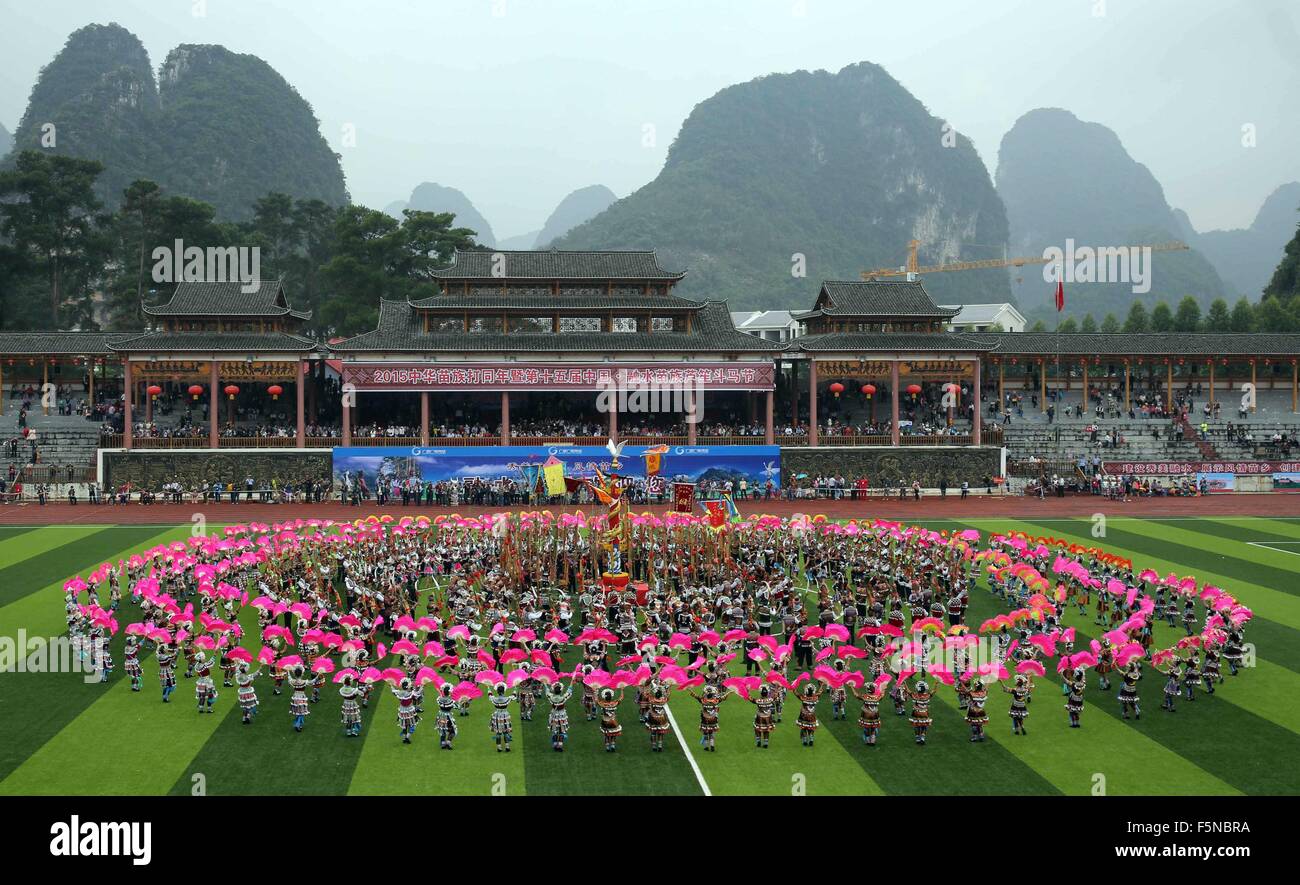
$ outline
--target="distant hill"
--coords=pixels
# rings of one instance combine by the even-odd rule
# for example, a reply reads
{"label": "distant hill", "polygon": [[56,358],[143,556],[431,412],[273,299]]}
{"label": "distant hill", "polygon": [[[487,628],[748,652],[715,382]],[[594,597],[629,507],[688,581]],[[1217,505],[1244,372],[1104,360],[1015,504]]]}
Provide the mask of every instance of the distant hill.
{"label": "distant hill", "polygon": [[[1006,214],[986,170],[969,139],[950,130],[880,66],[864,62],[833,73],[822,71],[771,75],[724,89],[698,105],[684,122],[658,178],[547,245],[559,249],[657,248],[662,266],[690,271],[678,291],[691,297],[727,299],[732,310],[808,308],[822,279],[855,278],[862,269],[902,264],[909,239],[919,239],[922,262],[1001,256],[1008,232]],[[1006,273],[994,270],[932,276],[926,286],[941,303],[1002,302],[1012,298]],[[801,255],[807,278],[791,275]]]}
{"label": "distant hill", "polygon": [[1193,242],[1212,262],[1236,295],[1246,295],[1256,301],[1268,283],[1287,243],[1295,236],[1300,218],[1300,182],[1292,182],[1279,187],[1264,201],[1249,229],[1213,230],[1198,234]]}
{"label": "distant hill", "polygon": [[[1052,108],[1033,110],[1022,116],[1005,135],[999,149],[996,183],[1010,223],[1010,252],[1015,255],[1041,255],[1047,246],[1063,248],[1069,238],[1079,247],[1119,246],[1163,242],[1186,237],[1191,224],[1168,206],[1162,188],[1148,169],[1129,155],[1114,132],[1101,124],[1082,121],[1066,110]],[[1098,320],[1110,311],[1122,320],[1136,298],[1148,305],[1163,299],[1173,306],[1186,295],[1194,295],[1205,308],[1215,297],[1227,297],[1230,292],[1206,256],[1195,250],[1153,254],[1151,292],[1137,295],[1129,283],[1073,283],[1071,313],[1092,313]],[[1024,314],[1031,317],[1054,317],[1050,284],[1044,281],[1041,267],[1031,266],[1016,272],[1014,278]]]}
{"label": "distant hill", "polygon": [[[468,228],[476,232],[475,241],[482,245],[495,248],[496,244],[495,236],[490,225],[464,193],[457,189],[430,182],[424,182],[416,187],[403,208],[439,213],[450,212],[456,216],[455,226]],[[394,204],[384,210],[389,212]],[[400,217],[400,207],[396,214]]]}
{"label": "distant hill", "polygon": [[2,158],[8,153],[12,146],[14,141],[12,133],[2,124],[0,124],[0,158]]}
{"label": "distant hill", "polygon": [[[213,203],[220,218],[240,221],[251,216],[253,201],[274,190],[302,199],[319,199],[338,206],[349,199],[338,158],[323,138],[311,107],[266,61],[210,45],[180,45],[168,54],[155,81],[147,52],[137,37],[117,24],[95,25],[74,31],[56,57],[41,70],[14,137],[16,149],[41,149],[100,161],[106,168],[97,185],[107,206],[115,207],[128,183],[139,178],[153,179],[168,192]],[[48,145],[47,124],[53,124],[54,146]]]}
{"label": "distant hill", "polygon": [[563,199],[547,219],[531,248],[544,248],[555,239],[602,212],[617,200],[615,194],[608,188],[603,185],[592,185],[572,192]]}
{"label": "distant hill", "polygon": [[504,250],[531,250],[535,248],[537,243],[540,230],[536,230],[510,237],[502,238],[497,244],[497,248]]}

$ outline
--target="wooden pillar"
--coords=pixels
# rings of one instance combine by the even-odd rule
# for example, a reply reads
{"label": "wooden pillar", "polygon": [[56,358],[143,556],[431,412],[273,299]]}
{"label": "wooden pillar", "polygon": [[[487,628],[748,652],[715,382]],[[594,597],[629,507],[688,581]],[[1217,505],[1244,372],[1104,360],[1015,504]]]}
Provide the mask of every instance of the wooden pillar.
{"label": "wooden pillar", "polygon": [[1047,361],[1043,357],[1040,361],[1040,411],[1046,414],[1047,406],[1047,395],[1046,372]]}
{"label": "wooden pillar", "polygon": [[981,385],[982,373],[981,359],[977,358],[973,362],[974,381],[973,386],[973,416],[972,439],[974,445],[979,447],[982,443]]}
{"label": "wooden pillar", "polygon": [[817,367],[815,359],[809,359],[809,427],[808,434],[809,446],[814,447],[818,445],[817,406]]}
{"label": "wooden pillar", "polygon": [[510,421],[510,392],[502,390],[501,395],[501,433],[500,440],[502,446],[509,446],[511,438]]}
{"label": "wooden pillar", "polygon": [[1125,380],[1124,407],[1126,413],[1131,410],[1131,398],[1130,365],[1127,358],[1124,363],[1124,382]]}
{"label": "wooden pillar", "polygon": [[209,364],[209,448],[219,448],[219,411],[220,407],[219,372],[219,362],[213,359]]}
{"label": "wooden pillar", "polygon": [[1209,404],[1212,410],[1215,403],[1215,370],[1214,359],[1208,360],[1209,368]]}
{"label": "wooden pillar", "polygon": [[124,400],[124,424],[123,447],[128,450],[132,448],[133,425],[133,411],[132,402],[134,381],[129,356],[124,361],[124,378],[123,382]]}
{"label": "wooden pillar", "polygon": [[1083,385],[1082,402],[1084,412],[1088,410],[1090,404],[1089,393],[1088,370],[1088,363],[1085,357],[1083,364],[1083,371],[1082,375]]}
{"label": "wooden pillar", "polygon": [[767,390],[765,397],[765,443],[768,445],[774,445],[774,390]]}
{"label": "wooden pillar", "polygon": [[792,394],[791,396],[792,402],[791,425],[797,428],[799,421],[799,390],[798,376],[800,361],[791,361],[791,372],[789,382]]}
{"label": "wooden pillar", "polygon": [[429,429],[429,391],[422,391],[420,394],[420,442],[422,446],[428,446],[430,438]]}
{"label": "wooden pillar", "polygon": [[152,423],[152,418],[153,398],[148,389],[149,385],[145,385],[144,394],[146,409],[146,423]]}
{"label": "wooden pillar", "polygon": [[1171,361],[1167,365],[1167,389],[1166,408],[1172,410],[1174,400],[1172,395],[1173,373],[1173,365]]}
{"label": "wooden pillar", "polygon": [[687,430],[687,443],[692,446],[696,444],[698,435],[698,416],[696,394],[696,389],[688,389],[685,394],[687,411],[685,415]]}
{"label": "wooden pillar", "polygon": [[1258,390],[1256,382],[1256,364],[1253,358],[1250,363],[1251,369],[1251,389],[1252,393],[1250,410],[1253,414],[1256,410],[1256,406]]}
{"label": "wooden pillar", "polygon": [[341,439],[342,446],[346,447],[351,445],[351,399],[352,393],[344,392],[342,402],[342,410]]}
{"label": "wooden pillar", "polygon": [[1300,392],[1300,375],[1296,360],[1292,360],[1293,375],[1292,382],[1292,412],[1296,414]]}
{"label": "wooden pillar", "polygon": [[899,399],[900,369],[898,360],[892,360],[891,365],[890,385],[891,389],[891,444],[896,447],[900,445],[901,428],[899,424],[900,418]]}
{"label": "wooden pillar", "polygon": [[43,380],[41,396],[42,402],[43,414],[49,416],[49,402],[50,398],[48,394],[49,387],[48,374],[48,359],[43,359],[42,363],[43,369]]}
{"label": "wooden pillar", "polygon": [[299,359],[295,361],[297,366],[296,375],[296,448],[305,448],[305,387],[306,377],[305,364],[303,360]]}
{"label": "wooden pillar", "polygon": [[611,441],[618,442],[617,407],[617,396],[611,397],[609,411],[609,437]]}
{"label": "wooden pillar", "polygon": [[999,358],[998,389],[998,409],[999,415],[1006,407],[1006,402],[1004,394],[1004,379],[1005,363],[1003,358]]}
{"label": "wooden pillar", "polygon": [[5,412],[5,401],[7,398],[4,391],[3,376],[3,364],[0,362],[0,416],[3,416]]}
{"label": "wooden pillar", "polygon": [[95,400],[94,384],[95,376],[95,362],[93,358],[87,357],[89,369],[88,376],[88,399],[93,411]]}

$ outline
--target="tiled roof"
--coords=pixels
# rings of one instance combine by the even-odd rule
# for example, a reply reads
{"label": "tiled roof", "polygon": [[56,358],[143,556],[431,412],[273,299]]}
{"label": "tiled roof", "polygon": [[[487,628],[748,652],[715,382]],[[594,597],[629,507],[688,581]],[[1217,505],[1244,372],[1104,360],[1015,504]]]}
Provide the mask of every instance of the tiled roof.
{"label": "tiled roof", "polygon": [[1193,356],[1208,357],[1293,356],[1300,355],[1300,334],[1278,333],[1130,333],[982,332],[967,335],[996,342],[998,353],[1036,355],[1068,354],[1073,355]]}
{"label": "tiled roof", "polygon": [[243,291],[247,284],[239,281],[184,281],[178,284],[169,302],[161,305],[143,307],[144,313],[153,316],[281,316],[288,315],[305,320],[310,319],[311,312],[295,311],[290,308],[284,296],[281,283],[276,280],[260,280],[252,292]]}
{"label": "tiled roof", "polygon": [[112,342],[109,346],[114,352],[249,352],[287,352],[304,353],[315,349],[318,345],[312,340],[299,336],[281,332],[176,332],[158,331],[123,337]]}
{"label": "tiled roof", "polygon": [[508,351],[518,353],[576,351],[601,352],[753,352],[774,353],[780,350],[780,345],[737,331],[732,324],[725,302],[703,302],[693,314],[692,332],[564,332],[560,333],[424,332],[421,318],[416,310],[404,301],[381,301],[378,329],[330,345],[338,353],[409,352],[464,352]]}
{"label": "tiled roof", "polygon": [[106,355],[110,353],[109,342],[139,333],[75,332],[0,332],[0,354],[31,356],[54,355]]}
{"label": "tiled roof", "polygon": [[[435,277],[445,280],[476,279],[528,279],[657,280],[672,281],[681,279],[685,273],[667,271],[660,267],[654,251],[561,251],[555,250],[521,251],[488,250],[465,251],[457,250],[451,267],[433,271]],[[494,256],[501,256],[500,273],[493,273],[496,266]]]}
{"label": "tiled roof", "polygon": [[952,317],[958,310],[937,306],[920,281],[888,280],[884,281],[824,281],[818,297],[818,306],[809,311],[795,313],[794,318],[799,319],[820,315],[832,316]]}
{"label": "tiled roof", "polygon": [[651,295],[564,294],[507,292],[502,294],[462,294],[453,292],[411,301],[411,305],[418,308],[456,310],[504,309],[549,310],[615,310],[652,311],[658,309],[697,309],[701,302],[671,294]]}
{"label": "tiled roof", "polygon": [[809,353],[840,352],[953,351],[982,352],[994,350],[997,342],[987,340],[983,334],[935,333],[883,333],[861,332],[834,332],[798,338],[786,345],[785,349],[790,352],[800,351]]}

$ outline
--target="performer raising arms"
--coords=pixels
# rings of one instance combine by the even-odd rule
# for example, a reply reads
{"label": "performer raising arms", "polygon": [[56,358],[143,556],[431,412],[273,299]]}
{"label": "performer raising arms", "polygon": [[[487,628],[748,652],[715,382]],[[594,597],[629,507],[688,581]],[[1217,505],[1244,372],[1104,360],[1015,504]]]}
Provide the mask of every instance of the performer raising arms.
{"label": "performer raising arms", "polygon": [[983,681],[978,677],[971,680],[967,693],[966,721],[971,730],[970,742],[983,742],[987,739],[984,729],[988,722],[988,716],[985,710],[987,699],[987,689]]}
{"label": "performer raising arms", "polygon": [[552,746],[558,752],[563,752],[567,738],[569,723],[569,718],[566,707],[567,703],[572,696],[573,691],[571,686],[567,687],[559,680],[550,685],[546,697],[551,709],[548,718],[548,725],[550,729]]}
{"label": "performer raising arms", "polygon": [[194,657],[194,664],[198,677],[195,684],[196,697],[199,713],[212,713],[217,694],[215,683],[211,675],[211,664],[201,650]]}
{"label": "performer raising arms", "polygon": [[756,746],[766,750],[769,746],[770,736],[774,728],[773,713],[774,701],[770,687],[765,684],[759,687],[758,697],[752,698],[741,695],[756,707],[753,724]]}
{"label": "performer raising arms", "polygon": [[917,680],[914,686],[902,685],[902,691],[912,703],[910,722],[914,730],[916,744],[925,747],[928,729],[933,722],[929,713],[929,704],[932,696],[926,679],[922,678]]}
{"label": "performer raising arms", "polygon": [[1002,685],[1003,691],[1011,695],[1009,714],[1012,721],[1012,733],[1023,735],[1027,734],[1024,724],[1028,714],[1028,706],[1034,685],[1029,676],[1025,674],[1016,674],[1011,688]]}
{"label": "performer raising arms", "polygon": [[177,653],[173,645],[168,642],[162,642],[157,647],[155,656],[159,669],[158,673],[162,691],[162,702],[169,703],[169,695],[174,691],[176,686],[175,665]]}
{"label": "performer raising arms", "polygon": [[286,678],[292,692],[290,699],[290,713],[293,720],[293,727],[296,732],[301,732],[305,724],[305,717],[310,714],[309,703],[306,691],[314,681],[302,664],[294,664],[288,670]]}
{"label": "performer raising arms", "polygon": [[799,698],[801,707],[797,718],[802,745],[808,747],[814,746],[815,733],[820,724],[817,717],[816,707],[825,687],[811,681],[804,685],[800,691]]}
{"label": "performer raising arms", "polygon": [[1065,686],[1067,697],[1065,707],[1068,713],[1071,728],[1081,728],[1080,718],[1084,705],[1084,694],[1086,687],[1086,674],[1082,668],[1076,668],[1066,677]]}
{"label": "performer raising arms", "polygon": [[390,688],[399,703],[397,721],[399,725],[403,743],[410,744],[412,736],[418,724],[420,717],[416,707],[416,698],[410,678],[402,678],[397,685]]}
{"label": "performer raising arms", "polygon": [[618,707],[623,699],[622,690],[616,695],[612,689],[606,687],[599,690],[595,696],[595,703],[600,712],[601,722],[600,728],[604,739],[604,747],[607,752],[615,752],[617,740],[623,728],[618,722],[617,715]]}
{"label": "performer raising arms", "polygon": [[700,718],[701,745],[706,751],[715,752],[715,740],[719,727],[719,708],[729,692],[725,689],[720,692],[716,685],[706,684],[700,694],[688,689],[689,694],[699,702],[701,707]]}
{"label": "performer raising arms", "polygon": [[253,683],[261,669],[250,672],[249,662],[240,660],[236,662],[234,679],[237,686],[237,699],[242,712],[242,724],[250,724],[258,711],[258,700],[256,690]]}
{"label": "performer raising arms", "polygon": [[1137,691],[1137,684],[1142,677],[1140,661],[1134,658],[1124,669],[1122,674],[1123,682],[1118,694],[1122,719],[1128,719],[1130,711],[1134,714],[1134,719],[1140,719],[1140,701]]}
{"label": "performer raising arms", "polygon": [[507,694],[507,687],[505,682],[497,682],[489,699],[493,709],[490,720],[490,730],[494,736],[497,752],[511,752],[512,728],[509,704],[517,699],[517,695],[512,693]]}
{"label": "performer raising arms", "polygon": [[339,694],[342,700],[341,707],[341,721],[344,727],[345,735],[351,737],[359,736],[361,728],[361,716],[359,700],[362,693],[356,683],[356,679],[351,673],[343,674],[339,690]]}
{"label": "performer raising arms", "polygon": [[453,741],[458,732],[457,720],[458,708],[457,700],[452,697],[453,685],[449,682],[444,682],[441,686],[436,701],[436,711],[435,727],[439,734],[440,742],[440,749],[453,750]]}
{"label": "performer raising arms", "polygon": [[[862,731],[863,742],[869,746],[875,746],[881,723],[879,711],[879,705],[883,695],[882,687],[883,683],[879,681],[866,682],[861,693],[852,683],[848,685],[849,689],[862,703],[858,723]],[[880,677],[887,681],[889,677]]]}
{"label": "performer raising arms", "polygon": [[669,732],[670,725],[667,714],[667,705],[669,700],[667,687],[662,682],[654,681],[646,687],[646,695],[648,706],[645,721],[650,737],[650,744],[652,752],[663,752],[665,735]]}

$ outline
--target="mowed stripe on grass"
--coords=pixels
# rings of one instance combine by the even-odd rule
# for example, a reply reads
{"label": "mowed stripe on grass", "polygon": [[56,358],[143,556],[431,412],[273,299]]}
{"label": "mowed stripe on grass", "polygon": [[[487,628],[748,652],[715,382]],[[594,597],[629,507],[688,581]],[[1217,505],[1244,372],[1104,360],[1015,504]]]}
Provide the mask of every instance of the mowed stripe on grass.
{"label": "mowed stripe on grass", "polygon": [[[121,650],[124,638],[120,631],[111,644],[117,665],[107,686],[99,683],[87,684],[79,673],[11,673],[0,679],[0,709],[11,722],[21,719],[21,728],[12,728],[0,746],[0,793],[58,792],[85,793],[125,792],[114,785],[113,757],[101,753],[102,730],[118,733],[129,727],[130,716],[124,723],[82,721],[82,715],[118,687],[130,693],[121,668]],[[115,560],[188,535],[188,527],[158,531],[157,527],[108,527],[88,551],[79,544],[77,560],[56,549],[44,556],[57,556],[65,567],[58,580],[0,609],[0,623],[6,631],[24,629],[29,636],[54,637],[67,634],[60,587],[68,575],[89,571],[107,559]],[[8,778],[22,766],[30,766],[23,783],[58,782],[62,786],[49,790],[21,788],[9,783]],[[129,733],[144,746],[152,746],[164,730],[136,732],[132,727]],[[85,782],[74,786],[60,779],[60,770],[70,765],[82,774]],[[136,616],[134,605],[126,600],[118,619],[123,626]],[[36,758],[40,748],[59,738],[61,750]],[[100,545],[112,543],[117,547],[112,554],[104,555]],[[93,758],[101,764],[89,770],[84,763]],[[64,752],[75,761],[64,760]]]}
{"label": "mowed stripe on grass", "polygon": [[[109,526],[56,526],[40,528],[0,541],[0,606],[6,605],[58,579],[66,579],[80,563],[89,561],[90,554],[84,552],[87,545],[99,550],[116,545],[120,534],[109,531]],[[147,530],[150,535],[158,533],[157,527]],[[99,544],[87,539],[98,535]]]}
{"label": "mowed stripe on grass", "polygon": [[[1027,522],[1023,527],[1032,535],[1051,535],[1088,546],[1100,546],[1111,552],[1132,558],[1136,570],[1150,567],[1162,575],[1172,572],[1181,576],[1194,574],[1199,581],[1212,583],[1228,591],[1256,614],[1247,629],[1247,638],[1258,646],[1269,661],[1300,675],[1300,630],[1269,617],[1266,612],[1268,601],[1283,598],[1288,606],[1300,604],[1300,599],[1265,588],[1223,573],[1195,570],[1182,563],[1163,558],[1161,554],[1168,551],[1160,540],[1135,533],[1108,529],[1104,539],[1093,538],[1089,531],[1091,523],[1085,520],[1079,523],[1080,531],[1062,528],[1063,523],[1044,524]],[[1245,568],[1250,564],[1232,557],[1222,565],[1228,568]],[[990,526],[997,523],[972,521],[972,525]]]}

